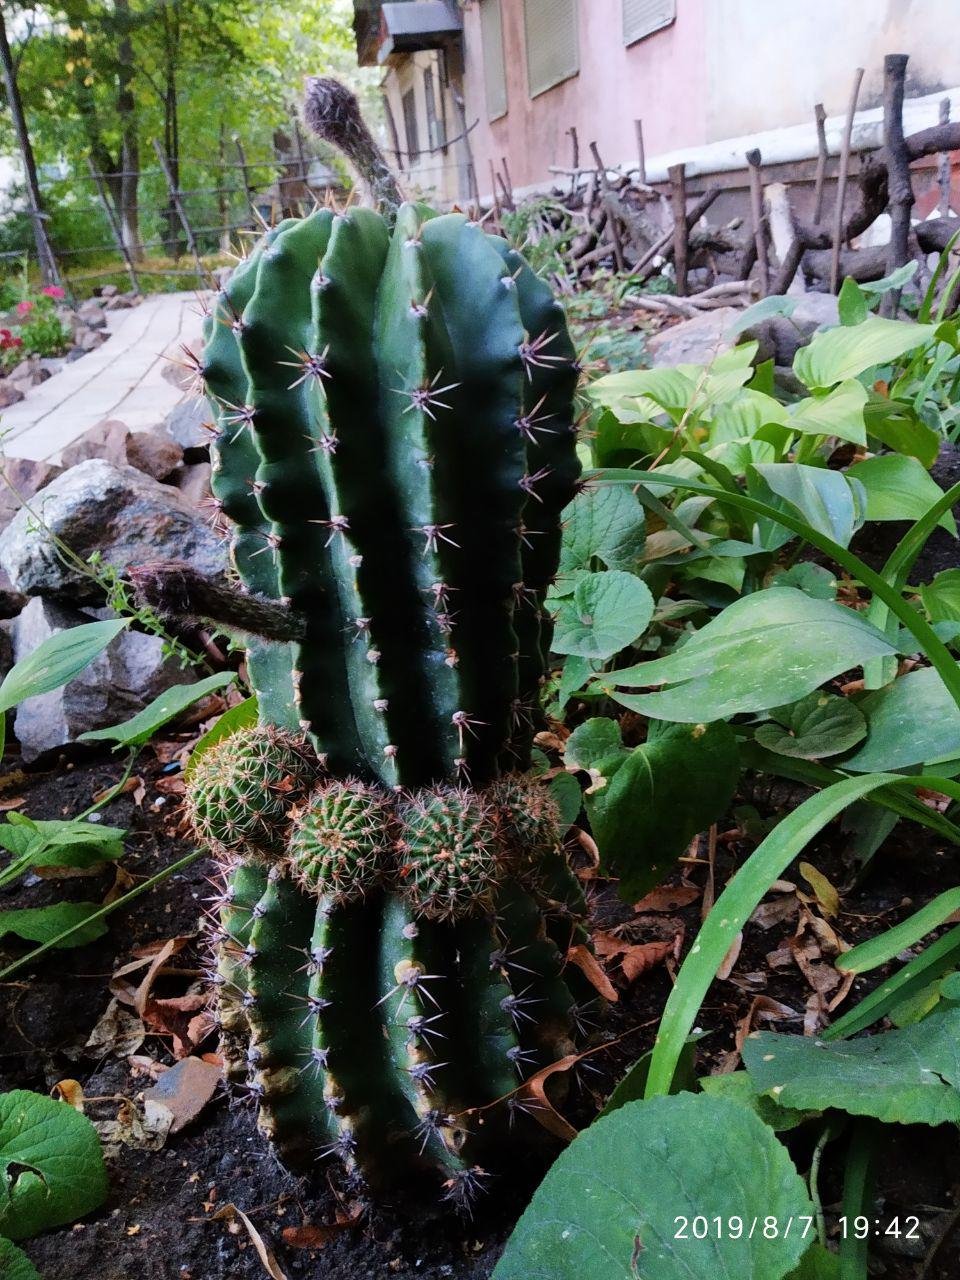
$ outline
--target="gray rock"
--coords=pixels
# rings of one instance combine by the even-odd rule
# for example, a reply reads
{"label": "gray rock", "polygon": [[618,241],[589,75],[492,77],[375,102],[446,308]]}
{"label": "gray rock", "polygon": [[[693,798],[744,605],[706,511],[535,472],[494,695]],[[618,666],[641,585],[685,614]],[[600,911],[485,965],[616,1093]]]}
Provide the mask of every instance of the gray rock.
{"label": "gray rock", "polygon": [[782,316],[774,317],[745,332],[744,338],[757,338],[762,344],[772,348],[772,355],[777,365],[791,366],[798,350],[809,342],[811,337],[819,328],[837,326],[839,322],[838,302],[836,296],[820,293],[809,293],[798,297],[796,307],[789,317]]}
{"label": "gray rock", "polygon": [[210,463],[202,462],[188,465],[182,468],[175,480],[178,489],[194,510],[211,498],[211,481],[212,469]]}
{"label": "gray rock", "polygon": [[[172,658],[164,658],[160,639],[129,630],[122,633],[68,685],[18,704],[13,727],[25,762],[30,762],[51,750],[76,740],[82,733],[123,722],[172,685],[191,682],[196,677]],[[93,620],[88,615],[45,598],[32,599],[13,625],[13,652],[18,662],[48,638]]]}
{"label": "gray rock", "polygon": [[736,341],[724,336],[741,313],[735,307],[720,307],[658,332],[647,341],[647,350],[653,364],[657,366],[673,366],[683,364],[707,364],[718,355],[732,348]]}
{"label": "gray rock", "polygon": [[56,550],[54,536],[84,561],[98,551],[106,562],[121,570],[132,564],[172,559],[189,561],[200,572],[220,575],[227,567],[227,547],[174,487],[165,486],[126,465],[117,466],[100,459],[91,459],[69,469],[36,495],[33,507],[46,527],[37,527],[24,510],[18,513],[0,536],[0,566],[7,571],[13,587],[30,595],[39,594],[69,598],[76,602],[97,601],[102,595],[94,582],[72,565],[66,564]]}
{"label": "gray rock", "polygon": [[23,501],[28,501],[62,472],[62,468],[52,463],[14,457],[5,457],[2,462],[2,471],[7,483],[0,483],[0,527],[5,526],[22,506]]}
{"label": "gray rock", "polygon": [[212,418],[210,406],[204,397],[190,397],[177,404],[167,415],[164,425],[174,441],[185,451],[208,448],[211,437],[209,426]]}
{"label": "gray rock", "polygon": [[0,409],[9,407],[25,398],[24,392],[7,379],[0,381]]}
{"label": "gray rock", "polygon": [[138,470],[157,480],[165,480],[180,468],[183,460],[183,449],[175,442],[166,426],[162,424],[149,430],[130,433],[126,443],[126,461]]}
{"label": "gray rock", "polygon": [[127,424],[119,419],[104,419],[90,427],[72,443],[63,449],[61,459],[64,468],[68,469],[92,458],[102,459],[118,466],[128,463],[126,448],[130,433]]}

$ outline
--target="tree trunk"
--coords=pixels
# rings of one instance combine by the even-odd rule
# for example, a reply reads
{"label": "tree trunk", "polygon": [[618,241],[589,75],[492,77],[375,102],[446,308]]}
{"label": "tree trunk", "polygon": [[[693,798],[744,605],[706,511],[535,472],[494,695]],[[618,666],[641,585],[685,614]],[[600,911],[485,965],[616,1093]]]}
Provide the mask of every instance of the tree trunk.
{"label": "tree trunk", "polygon": [[121,130],[120,171],[118,186],[119,202],[118,214],[124,243],[134,261],[143,261],[143,251],[139,229],[138,187],[140,162],[138,125],[133,87],[135,64],[131,32],[131,20],[129,0],[115,0],[115,10],[118,26],[118,80],[117,107]]}
{"label": "tree trunk", "polygon": [[24,169],[38,259],[43,280],[47,284],[61,284],[60,273],[46,231],[34,154],[25,117],[3,15],[0,10],[0,65],[8,104],[12,117]]}

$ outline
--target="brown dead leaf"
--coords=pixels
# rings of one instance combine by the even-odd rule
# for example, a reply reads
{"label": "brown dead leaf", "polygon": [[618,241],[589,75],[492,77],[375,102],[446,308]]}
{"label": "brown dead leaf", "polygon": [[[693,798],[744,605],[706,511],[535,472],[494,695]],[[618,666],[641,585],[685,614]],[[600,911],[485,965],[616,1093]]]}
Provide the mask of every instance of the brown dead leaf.
{"label": "brown dead leaf", "polygon": [[151,998],[144,1008],[144,1019],[150,1030],[157,1034],[173,1036],[172,1049],[175,1057],[181,1059],[190,1055],[198,1046],[191,1035],[202,1029],[205,1036],[209,1021],[204,1018],[200,1024],[192,1015],[208,1006],[210,997],[208,992],[198,991],[181,996],[159,999]]}
{"label": "brown dead leaf", "polygon": [[680,932],[673,940],[657,941],[629,946],[624,952],[621,958],[621,967],[628,984],[641,975],[664,961],[672,955],[677,955],[683,936]]}
{"label": "brown dead leaf", "polygon": [[354,1202],[347,1211],[338,1209],[333,1224],[320,1224],[304,1223],[298,1227],[285,1227],[281,1233],[285,1244],[292,1248],[305,1250],[322,1248],[342,1232],[357,1225],[364,1213],[364,1206],[358,1202]]}
{"label": "brown dead leaf", "polygon": [[531,1098],[535,1103],[530,1112],[534,1119],[550,1132],[568,1143],[577,1137],[577,1131],[554,1107],[547,1096],[545,1088],[547,1081],[555,1074],[569,1070],[577,1063],[582,1055],[570,1054],[537,1072],[526,1080],[515,1096],[519,1098]]}
{"label": "brown dead leaf", "polygon": [[114,865],[114,879],[112,884],[103,899],[103,904],[106,905],[116,900],[134,886],[135,882],[134,877],[119,864]]}
{"label": "brown dead leaf", "polygon": [[674,886],[659,886],[633,905],[633,910],[639,914],[647,912],[668,913],[697,901],[702,896],[702,890],[696,886],[687,884]]}
{"label": "brown dead leaf", "polygon": [[152,1124],[164,1111],[170,1116],[169,1133],[176,1133],[197,1117],[216,1091],[222,1079],[221,1069],[194,1057],[186,1057],[160,1075],[155,1085],[143,1093],[144,1111],[147,1122]]}
{"label": "brown dead leaf", "polygon": [[184,778],[181,775],[176,774],[165,776],[156,779],[153,784],[155,790],[165,796],[174,796],[179,797],[184,795],[186,790]]}
{"label": "brown dead leaf", "polygon": [[82,1113],[84,1111],[85,1099],[83,1087],[78,1081],[69,1078],[56,1082],[51,1091],[52,1095],[62,1101],[66,1102],[76,1110]]}
{"label": "brown dead leaf", "polygon": [[133,1101],[125,1099],[121,1102],[116,1119],[111,1120],[95,1121],[94,1126],[99,1134],[106,1159],[116,1159],[122,1146],[145,1150],[160,1150],[165,1144],[170,1124],[170,1117],[157,1114],[149,1122]]}
{"label": "brown dead leaf", "polygon": [[95,793],[92,798],[93,802],[98,804],[112,796],[118,797],[136,790],[137,786],[142,784],[141,779],[136,775],[130,775],[119,788],[116,784],[112,784]]}
{"label": "brown dead leaf", "polygon": [[566,740],[570,735],[570,731],[559,725],[555,725],[555,730],[546,730],[538,732],[534,738],[534,744],[544,751],[554,750],[562,753],[565,747]]}
{"label": "brown dead leaf", "polygon": [[135,1053],[143,1043],[146,1033],[142,1020],[122,1007],[118,999],[113,997],[91,1032],[85,1046],[91,1056],[101,1057],[111,1054],[121,1058]]}
{"label": "brown dead leaf", "polygon": [[578,827],[571,827],[570,833],[587,856],[590,864],[585,868],[581,867],[575,868],[575,873],[580,880],[586,881],[594,879],[599,875],[600,858],[599,849],[594,839],[589,834]]}
{"label": "brown dead leaf", "polygon": [[737,1023],[735,1038],[735,1048],[721,1057],[719,1075],[734,1071],[740,1060],[744,1043],[756,1024],[764,1022],[775,1022],[788,1019],[799,1020],[801,1016],[794,1009],[766,995],[758,995],[752,1001],[747,1011]]}
{"label": "brown dead leaf", "polygon": [[18,796],[5,799],[0,799],[0,812],[5,812],[15,810],[21,808],[26,802],[26,796]]}
{"label": "brown dead leaf", "polygon": [[743,938],[743,934],[741,930],[737,935],[730,947],[716,974],[717,979],[721,980],[725,980],[729,978],[739,957],[742,948]]}
{"label": "brown dead leaf", "polygon": [[762,930],[767,930],[791,917],[799,910],[799,904],[794,894],[788,894],[760,904],[750,916],[749,923],[758,925]]}
{"label": "brown dead leaf", "polygon": [[274,1255],[248,1216],[234,1204],[228,1202],[212,1215],[212,1220],[225,1220],[233,1224],[238,1218],[245,1228],[267,1274],[273,1280],[287,1280]]}
{"label": "brown dead leaf", "polygon": [[588,980],[602,996],[612,1003],[619,1001],[619,995],[591,949],[583,943],[572,946],[568,951],[566,957],[567,961],[577,966],[583,973]]}

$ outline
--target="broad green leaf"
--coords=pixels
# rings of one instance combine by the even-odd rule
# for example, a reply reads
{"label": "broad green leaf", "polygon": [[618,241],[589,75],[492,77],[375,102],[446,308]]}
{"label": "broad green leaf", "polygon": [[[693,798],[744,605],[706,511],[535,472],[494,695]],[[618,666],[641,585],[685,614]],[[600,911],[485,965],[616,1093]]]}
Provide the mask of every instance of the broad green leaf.
{"label": "broad green leaf", "polygon": [[107,1196],[107,1178],[98,1136],[89,1120],[69,1104],[21,1089],[0,1095],[0,1233],[18,1241],[55,1226],[70,1223],[98,1207]]}
{"label": "broad green leaf", "polygon": [[587,683],[598,665],[593,660],[575,655],[567,655],[564,660],[559,680],[557,693],[561,708],[565,706],[570,697],[581,690]]}
{"label": "broad green leaf", "polygon": [[919,588],[920,598],[931,622],[960,622],[960,569],[948,569],[936,575],[932,582]]}
{"label": "broad green leaf", "polygon": [[706,994],[733,942],[769,888],[821,830],[851,803],[890,783],[890,774],[845,779],[824,788],[784,817],[730,879],[701,926],[695,942],[685,958],[663,1012],[656,1039],[647,1089],[648,1098],[668,1091],[682,1047],[703,1004]]}
{"label": "broad green leaf", "polygon": [[835,601],[838,587],[837,577],[829,569],[809,561],[803,561],[776,575],[773,586],[793,586],[815,599]]}
{"label": "broad green leaf", "polygon": [[960,756],[960,710],[934,668],[925,668],[909,672],[859,701],[858,705],[868,722],[868,736],[862,747],[843,764],[843,768],[859,772],[873,772],[879,769],[898,770],[919,764]]}
{"label": "broad green leaf", "polygon": [[258,716],[258,702],[256,696],[251,696],[227,710],[206,733],[200,737],[194,747],[184,772],[184,779],[188,781],[202,755],[220,740],[238,730],[256,724]]}
{"label": "broad green leaf", "polygon": [[233,672],[227,671],[212,675],[194,683],[174,686],[168,689],[128,721],[112,727],[88,731],[78,736],[80,741],[113,741],[119,746],[142,746],[164,725],[202,698],[233,683],[237,677]]}
{"label": "broad green leaf", "polygon": [[28,857],[31,866],[54,866],[87,867],[99,862],[116,860],[123,855],[124,849],[122,842],[127,833],[124,829],[110,827],[80,819],[66,820],[36,820],[12,812],[5,823],[0,823],[0,845],[16,858]]}
{"label": "broad green leaf", "polygon": [[637,695],[612,693],[617,702],[655,718],[693,723],[721,719],[737,713],[762,711],[795,702],[830,679],[872,657],[896,653],[890,641],[857,612],[829,601],[814,599],[796,588],[775,586],[737,600],[670,655],[603,676],[604,687],[668,685],[662,692]]}
{"label": "broad green leaf", "polygon": [[864,407],[867,401],[867,391],[857,380],[848,380],[841,383],[826,395],[804,398],[791,407],[787,424],[790,428],[803,434],[833,436],[862,445],[866,443],[866,431],[864,421]]}
{"label": "broad green leaf", "polygon": [[839,1256],[815,1241],[803,1256],[797,1268],[789,1274],[786,1280],[845,1280],[841,1268],[841,1261]]}
{"label": "broad green leaf", "polygon": [[838,296],[838,311],[841,324],[845,326],[853,326],[863,323],[870,313],[865,294],[852,277],[845,277]]}
{"label": "broad green leaf", "polygon": [[748,307],[736,318],[723,335],[729,340],[738,336],[746,330],[771,318],[780,316],[787,317],[791,316],[795,310],[799,301],[796,297],[785,295],[769,295]]}
{"label": "broad green leaf", "polygon": [[888,399],[871,392],[864,410],[864,420],[869,435],[895,452],[915,457],[927,468],[932,466],[938,455],[941,438],[940,433],[929,426],[918,416],[912,405],[902,401]]}
{"label": "broad green leaf", "polygon": [[821,1114],[820,1110],[798,1110],[778,1105],[771,1097],[758,1091],[747,1072],[743,1069],[732,1072],[701,1078],[699,1084],[704,1093],[710,1096],[728,1099],[746,1106],[755,1112],[762,1122],[776,1132],[786,1132]]}
{"label": "broad green leaf", "polygon": [[611,657],[630,644],[644,632],[654,613],[654,601],[649,589],[643,581],[623,571],[610,570],[605,572],[592,574],[578,582],[572,597],[561,601],[557,614],[552,650],[560,654],[573,654],[588,658],[603,659]]}
{"label": "broad green leaf", "polygon": [[778,1104],[796,1108],[834,1108],[892,1123],[935,1125],[960,1121],[960,1007],[941,1007],[917,1025],[844,1042],[769,1032],[753,1032],[743,1046],[743,1061],[757,1089],[774,1097]]}
{"label": "broad green leaf", "polygon": [[576,569],[589,568],[593,558],[597,557],[609,568],[631,569],[636,566],[645,536],[645,522],[643,510],[634,494],[625,487],[614,489],[609,487],[585,491],[578,495],[562,512],[564,526],[559,573],[566,574]]}
{"label": "broad green leaf", "polygon": [[696,387],[696,380],[678,367],[661,367],[653,369],[608,374],[590,383],[587,389],[588,396],[597,404],[615,408],[623,401],[639,398],[651,402],[654,409],[662,409],[682,412],[691,403]]}
{"label": "broad green leaf", "polygon": [[26,699],[52,691],[68,683],[96,658],[129,624],[129,618],[83,624],[53,635],[39,645],[30,655],[14,665],[0,684],[0,753],[3,749],[5,721],[4,713]]}
{"label": "broad green leaf", "polygon": [[592,765],[600,775],[584,799],[604,874],[618,878],[620,896],[629,901],[635,901],[662,879],[674,859],[684,852],[694,836],[722,816],[732,798],[740,770],[735,737],[727,724],[674,724],[629,753],[621,751]]}
{"label": "broad green leaf", "polygon": [[893,290],[901,289],[912,280],[919,268],[919,262],[913,260],[895,269],[890,273],[875,281],[866,281],[861,283],[859,287],[867,295],[880,296]]}
{"label": "broad green leaf", "polygon": [[608,717],[593,717],[583,722],[575,729],[565,743],[564,752],[564,762],[566,766],[587,769],[601,760],[614,756],[619,751],[624,750],[618,721]]}
{"label": "broad green leaf", "polygon": [[933,339],[936,327],[871,315],[863,323],[853,327],[839,327],[816,333],[809,344],[798,351],[794,361],[794,372],[809,388],[826,388],[853,378],[878,365],[890,362]]}
{"label": "broad green leaf", "polygon": [[691,563],[684,573],[685,579],[699,579],[716,583],[728,587],[735,593],[739,593],[742,588],[746,570],[746,560],[739,556],[711,557],[707,556]]}
{"label": "broad green leaf", "polygon": [[[863,519],[856,489],[841,472],[795,463],[755,464],[748,472],[748,491],[754,496],[781,510],[785,505],[794,515],[798,514],[815,529],[846,548]],[[793,535],[771,520],[760,522],[761,542],[772,547],[787,541]]]}
{"label": "broad green leaf", "polygon": [[905,920],[886,930],[878,936],[856,946],[837,957],[836,966],[842,972],[859,974],[870,971],[894,958],[939,926],[960,909],[960,888],[954,888],[939,895]]}
{"label": "broad green leaf", "polygon": [[856,705],[845,698],[818,689],[790,706],[774,711],[772,722],[759,726],[755,733],[755,739],[762,746],[778,754],[805,759],[819,759],[849,750],[867,735],[866,720]]}
{"label": "broad green leaf", "polygon": [[27,1256],[15,1245],[8,1239],[0,1238],[0,1280],[41,1280],[41,1277]]}
{"label": "broad green leaf", "polygon": [[[899,454],[883,454],[859,462],[848,468],[845,474],[860,481],[866,492],[866,519],[873,521],[911,521],[919,519],[943,496],[943,491],[916,458]],[[945,512],[938,523],[956,536],[956,526],[951,512]]]}
{"label": "broad green leaf", "polygon": [[[491,1280],[783,1280],[813,1239],[813,1206],[784,1146],[747,1107],[725,1100],[686,1093],[645,1102],[633,1101],[594,1122],[557,1158],[510,1237]],[[684,1239],[677,1239],[678,1220],[742,1219],[746,1228],[736,1240],[731,1231],[697,1240],[689,1226]],[[779,1232],[775,1240],[749,1230],[749,1222],[770,1216],[796,1222],[796,1232]],[[810,1232],[804,1241],[802,1219],[810,1219]]]}
{"label": "broad green leaf", "polygon": [[24,939],[39,943],[46,943],[68,929],[81,925],[73,935],[61,945],[68,947],[83,946],[106,933],[106,926],[100,919],[83,926],[83,921],[100,909],[100,904],[88,902],[60,902],[42,907],[0,910],[0,939],[11,932]]}
{"label": "broad green leaf", "polygon": [[560,772],[550,782],[550,792],[558,810],[558,819],[562,832],[566,832],[579,816],[583,804],[581,788],[576,779],[570,773]]}

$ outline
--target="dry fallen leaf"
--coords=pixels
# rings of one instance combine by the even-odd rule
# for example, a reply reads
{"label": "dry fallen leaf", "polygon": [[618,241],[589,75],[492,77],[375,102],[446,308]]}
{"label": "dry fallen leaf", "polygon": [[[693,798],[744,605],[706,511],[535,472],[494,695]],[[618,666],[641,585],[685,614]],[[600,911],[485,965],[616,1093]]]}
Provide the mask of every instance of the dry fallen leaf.
{"label": "dry fallen leaf", "polygon": [[701,897],[703,890],[687,883],[675,886],[662,885],[656,888],[639,901],[633,904],[633,909],[638,915],[646,912],[667,913],[690,904]]}
{"label": "dry fallen leaf", "polygon": [[212,1220],[226,1220],[232,1224],[238,1219],[246,1229],[265,1271],[272,1280],[287,1280],[286,1275],[279,1266],[275,1256],[247,1215],[232,1203],[227,1203],[212,1215]]}
{"label": "dry fallen leaf", "polygon": [[10,811],[18,809],[26,803],[26,796],[18,796],[3,800],[0,800],[0,812]]}
{"label": "dry fallen leaf", "polygon": [[144,1113],[148,1123],[165,1119],[160,1113],[165,1112],[170,1116],[169,1133],[177,1133],[197,1116],[214,1095],[222,1079],[220,1068],[195,1057],[187,1057],[160,1075],[155,1085],[143,1093]]}
{"label": "dry fallen leaf", "polygon": [[677,934],[675,939],[628,946],[621,958],[621,968],[629,984],[642,974],[666,960],[670,955],[677,955],[683,934]]}
{"label": "dry fallen leaf", "polygon": [[171,1122],[171,1116],[154,1115],[149,1122],[133,1101],[124,1099],[120,1105],[117,1116],[114,1120],[95,1121],[94,1125],[100,1137],[105,1157],[109,1160],[118,1157],[121,1146],[145,1150],[159,1150],[164,1146]]}
{"label": "dry fallen leaf", "polygon": [[593,952],[583,943],[572,946],[568,951],[566,957],[567,961],[576,965],[599,993],[610,1002],[618,1002],[619,996]]}
{"label": "dry fallen leaf", "polygon": [[802,876],[812,888],[821,909],[826,916],[835,916],[839,913],[840,905],[839,893],[827,877],[808,862],[800,862],[798,868]]}
{"label": "dry fallen leaf", "polygon": [[83,1087],[77,1080],[67,1078],[58,1082],[53,1087],[52,1091],[53,1096],[69,1104],[76,1110],[82,1113],[84,1109],[85,1099]]}
{"label": "dry fallen leaf", "polygon": [[545,1089],[546,1082],[555,1074],[570,1070],[579,1060],[582,1055],[571,1054],[540,1070],[526,1080],[515,1096],[520,1099],[531,1098],[535,1104],[530,1110],[530,1114],[547,1130],[567,1142],[572,1141],[577,1135],[577,1131],[554,1107],[547,1096]]}
{"label": "dry fallen leaf", "polygon": [[113,997],[90,1034],[85,1046],[92,1056],[104,1056],[108,1054],[124,1057],[135,1054],[143,1043],[146,1033],[143,1023],[139,1017],[123,1008],[117,998]]}
{"label": "dry fallen leaf", "polygon": [[739,957],[742,948],[743,938],[743,934],[741,930],[737,935],[730,947],[719,968],[716,977],[720,980],[725,980],[729,978]]}
{"label": "dry fallen leaf", "polygon": [[358,1202],[354,1202],[347,1211],[338,1209],[333,1224],[318,1224],[304,1223],[298,1227],[285,1227],[281,1233],[285,1244],[295,1249],[317,1249],[323,1247],[343,1231],[356,1225],[363,1216],[364,1206]]}

